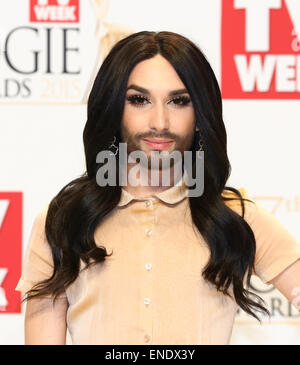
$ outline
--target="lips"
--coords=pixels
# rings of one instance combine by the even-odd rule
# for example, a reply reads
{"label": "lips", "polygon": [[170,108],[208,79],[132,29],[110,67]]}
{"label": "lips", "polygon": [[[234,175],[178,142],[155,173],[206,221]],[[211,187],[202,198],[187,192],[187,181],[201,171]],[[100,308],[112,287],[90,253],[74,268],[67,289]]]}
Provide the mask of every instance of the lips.
{"label": "lips", "polygon": [[159,138],[146,138],[142,140],[151,147],[157,149],[163,149],[169,147],[174,141],[169,139]]}

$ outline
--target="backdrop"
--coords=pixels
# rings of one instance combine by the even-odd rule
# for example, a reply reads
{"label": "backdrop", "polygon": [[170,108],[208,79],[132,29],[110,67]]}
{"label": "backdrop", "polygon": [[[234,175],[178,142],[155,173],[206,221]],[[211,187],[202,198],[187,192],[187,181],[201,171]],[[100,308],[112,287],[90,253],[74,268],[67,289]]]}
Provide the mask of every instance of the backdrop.
{"label": "backdrop", "polygon": [[[0,344],[24,344],[24,307],[20,303],[20,293],[13,291],[21,274],[22,262],[34,218],[40,209],[45,206],[64,185],[84,172],[84,159],[82,133],[86,118],[86,101],[92,82],[103,59],[114,43],[131,33],[144,30],[158,31],[163,30],[173,31],[188,37],[201,48],[212,65],[221,86],[224,103],[224,119],[228,134],[228,150],[232,171],[227,186],[246,187],[250,195],[271,212],[300,241],[299,215],[300,205],[300,178],[297,158],[300,152],[299,135],[300,63],[300,0],[196,0],[155,0],[144,2],[132,0],[7,0],[0,2],[0,102],[1,106],[0,135]],[[271,285],[267,286],[253,275],[252,290],[264,298],[272,315],[270,321],[263,317],[262,325],[243,312],[237,314],[231,344],[300,344],[300,313]]]}

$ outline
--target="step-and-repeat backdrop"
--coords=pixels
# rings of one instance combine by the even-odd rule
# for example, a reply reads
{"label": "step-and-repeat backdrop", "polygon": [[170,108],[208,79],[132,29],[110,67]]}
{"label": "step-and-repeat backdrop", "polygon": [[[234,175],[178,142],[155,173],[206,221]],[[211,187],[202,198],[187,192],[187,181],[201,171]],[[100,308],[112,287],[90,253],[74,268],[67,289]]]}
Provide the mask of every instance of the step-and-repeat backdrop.
{"label": "step-and-repeat backdrop", "polygon": [[[228,134],[228,152],[233,171],[227,185],[247,188],[250,195],[275,215],[300,242],[300,181],[298,157],[300,153],[300,0],[294,0],[163,0],[153,0],[146,2],[135,0],[9,0],[0,2],[0,245],[0,344],[24,344],[24,307],[20,303],[20,293],[14,290],[21,273],[23,258],[33,221],[38,211],[51,200],[61,187],[84,171],[82,133],[86,118],[86,103],[91,84],[102,61],[114,43],[132,33],[143,30],[169,30],[185,35],[196,43],[205,53],[213,68],[221,86],[224,102],[224,118]],[[270,321],[263,317],[262,325],[242,311],[237,313],[231,344],[300,344],[300,313],[271,285],[265,285],[256,277],[252,277],[252,289],[266,301],[272,316]]]}

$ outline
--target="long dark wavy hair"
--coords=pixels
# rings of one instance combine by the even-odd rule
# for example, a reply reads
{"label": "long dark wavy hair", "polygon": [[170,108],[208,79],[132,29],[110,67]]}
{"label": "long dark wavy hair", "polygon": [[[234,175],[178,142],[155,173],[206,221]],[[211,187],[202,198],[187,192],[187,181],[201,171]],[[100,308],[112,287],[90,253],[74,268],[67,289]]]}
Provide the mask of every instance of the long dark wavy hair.
{"label": "long dark wavy hair", "polygon": [[[240,308],[260,321],[254,310],[270,315],[261,298],[248,290],[256,253],[256,244],[253,231],[244,219],[245,205],[243,196],[237,189],[225,186],[231,172],[231,168],[227,154],[227,137],[222,115],[222,101],[219,86],[211,66],[197,45],[185,37],[176,33],[165,31],[158,32],[142,31],[130,35],[115,44],[103,62],[95,79],[88,101],[87,120],[83,134],[86,163],[86,172],[63,187],[49,204],[45,226],[45,232],[53,255],[54,269],[51,277],[35,285],[27,294],[27,300],[49,294],[55,299],[77,278],[80,270],[80,259],[85,263],[87,268],[92,264],[98,264],[104,261],[106,256],[110,256],[105,247],[97,246],[94,237],[95,230],[109,213],[117,206],[121,196],[121,185],[99,187],[96,181],[96,172],[102,165],[96,162],[96,155],[103,150],[107,150],[115,135],[119,138],[128,78],[135,65],[144,60],[149,59],[159,54],[169,61],[187,88],[195,111],[196,125],[200,127],[205,153],[204,180],[204,193],[198,197],[188,197],[193,222],[205,240],[210,250],[210,258],[202,273],[204,279],[212,283],[219,292],[232,297],[228,289],[232,288],[234,299]],[[231,199],[239,200],[242,208],[242,216],[231,209],[224,201]],[[231,191],[237,198],[221,196],[225,190]],[[198,142],[195,137],[191,150],[195,153]]]}

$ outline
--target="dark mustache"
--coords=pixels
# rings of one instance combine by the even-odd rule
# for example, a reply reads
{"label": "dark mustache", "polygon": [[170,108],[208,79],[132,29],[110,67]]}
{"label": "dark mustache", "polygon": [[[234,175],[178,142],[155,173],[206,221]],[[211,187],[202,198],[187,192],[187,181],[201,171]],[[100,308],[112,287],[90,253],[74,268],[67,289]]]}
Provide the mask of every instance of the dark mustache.
{"label": "dark mustache", "polygon": [[136,135],[137,140],[138,139],[147,138],[167,138],[172,139],[176,141],[178,140],[178,136],[172,133],[162,133],[160,134],[148,132],[149,133],[141,133]]}

